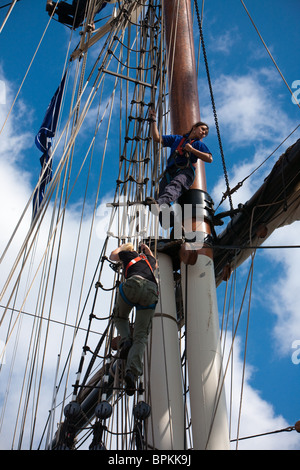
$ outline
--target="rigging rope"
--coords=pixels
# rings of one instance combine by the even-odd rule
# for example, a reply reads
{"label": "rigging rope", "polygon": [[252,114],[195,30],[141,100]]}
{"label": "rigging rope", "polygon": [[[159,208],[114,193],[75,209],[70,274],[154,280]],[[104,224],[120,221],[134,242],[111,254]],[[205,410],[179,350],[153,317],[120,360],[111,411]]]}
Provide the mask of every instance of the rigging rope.
{"label": "rigging rope", "polygon": [[[250,173],[243,179],[239,182],[237,184],[234,188],[231,189],[230,194],[232,194],[238,190],[243,185],[245,181],[249,178],[267,162],[274,154],[291,136],[300,126],[300,124],[298,125],[297,125],[295,129],[293,129],[287,137],[275,148],[271,154],[267,157]],[[218,206],[224,201],[227,195],[227,192],[226,192]]]}
{"label": "rigging rope", "polygon": [[269,435],[276,434],[284,432],[290,432],[296,430],[296,427],[294,426],[288,426],[288,427],[276,430],[263,433],[260,433],[248,436],[242,437],[240,437],[236,439],[231,439],[231,442],[234,442],[248,439],[265,436]]}
{"label": "rigging rope", "polygon": [[222,162],[225,181],[227,190],[226,193],[228,196],[231,211],[233,211],[233,207],[230,190],[228,175],[225,160],[221,138],[219,126],[216,109],[213,91],[211,81],[205,45],[202,27],[202,23],[200,17],[199,9],[197,0],[195,0],[195,6],[200,36],[203,53],[204,60],[206,69],[208,84],[210,92],[211,99],[216,129],[219,145]]}
{"label": "rigging rope", "polygon": [[248,10],[243,0],[240,0],[245,10],[255,29],[267,52],[280,75],[283,81],[294,99],[296,104],[300,109],[300,104],[293,93],[287,82],[279,68],[276,62],[266,44],[263,39]]}
{"label": "rigging rope", "polygon": [[[135,130],[134,134],[137,135],[139,134],[139,130]],[[123,188],[123,190],[125,195],[128,192],[124,190],[125,189],[125,185]],[[132,147],[133,152],[135,153],[137,151]],[[137,183],[140,177],[138,175],[137,179]],[[116,193],[118,196],[119,191],[117,188],[117,193]],[[138,125],[139,127],[139,124],[134,124],[134,126]],[[125,150],[126,148],[126,140],[125,142]],[[140,153],[144,153],[143,151]],[[130,186],[132,186],[131,184],[130,182]],[[131,191],[129,188],[129,192]],[[127,184],[126,180],[125,183]],[[125,152],[122,153],[125,154]],[[126,158],[125,161],[126,163]],[[140,122],[142,122],[141,120]]]}
{"label": "rigging rope", "polygon": [[[249,279],[251,279],[250,284],[250,297],[251,299],[252,285],[252,275],[254,263],[255,251],[251,259],[251,264],[249,269],[247,278],[241,302],[239,313],[235,325],[233,323],[233,329],[231,343],[228,354],[227,358],[226,365],[223,365],[224,359],[224,355],[222,355],[222,363],[220,367],[220,372],[218,388],[216,392],[215,401],[215,407],[210,427],[208,434],[206,446],[207,447],[213,427],[220,399],[222,394],[222,390],[224,386],[226,375],[227,377],[228,368],[233,359],[233,349],[235,342],[238,330],[239,323],[241,318],[242,311],[246,296],[246,294],[249,282]],[[249,302],[248,311],[248,316],[250,311],[249,309],[250,305]],[[223,376],[221,381],[222,370],[223,372]]]}
{"label": "rigging rope", "polygon": [[12,11],[15,5],[19,0],[14,0],[9,4],[5,4],[7,5],[0,6],[0,9],[4,8],[8,6],[10,6],[10,7],[6,15],[0,28],[0,33],[1,33]]}
{"label": "rigging rope", "polygon": [[54,12],[53,12],[51,17],[50,17],[42,35],[37,46],[32,58],[27,69],[23,78],[20,86],[13,101],[8,113],[0,130],[0,136],[9,118],[17,99],[21,91],[25,81],[37,54],[40,47],[45,36],[51,21],[52,15],[53,17]]}
{"label": "rigging rope", "polygon": [[5,4],[1,6],[0,5],[0,10],[3,8],[7,8],[5,7],[10,6],[14,4],[19,1],[21,0],[13,0],[9,3]]}
{"label": "rigging rope", "polygon": [[[85,79],[85,58],[78,66],[73,88],[72,103],[67,121],[55,150],[64,132],[66,136],[62,159],[59,165],[52,190],[47,194],[47,202],[38,217],[42,221],[55,188],[57,193],[53,210],[52,222],[46,249],[28,290],[28,294],[42,265],[39,300],[37,304],[32,331],[32,342],[29,347],[21,394],[26,405],[21,416],[21,404],[18,413],[21,417],[21,427],[18,444],[20,449],[24,441],[26,421],[30,422],[30,446],[33,446],[39,409],[39,396],[42,392],[42,377],[49,339],[43,345],[42,326],[46,322],[48,328],[55,323],[59,323],[51,314],[55,288],[58,282],[56,274],[61,256],[64,221],[67,205],[86,164],[88,168],[77,236],[74,260],[68,294],[66,316],[71,308],[71,298],[76,286],[74,282],[76,268],[79,263],[83,281],[78,290],[78,302],[75,310],[75,321],[68,321],[68,316],[61,322],[64,326],[55,373],[51,407],[43,433],[46,438],[45,448],[49,448],[52,442],[56,411],[62,408],[71,395],[67,393],[69,378],[73,373],[74,361],[79,360],[77,380],[73,392],[73,400],[81,399],[85,392],[93,388],[98,392],[98,401],[101,401],[101,389],[98,384],[89,382],[92,373],[102,375],[101,367],[108,366],[113,377],[113,410],[105,437],[106,446],[115,446],[114,437],[120,448],[134,449],[135,442],[147,447],[147,438],[143,439],[132,415],[131,404],[124,395],[120,380],[122,372],[114,358],[112,348],[113,325],[111,319],[115,290],[119,276],[117,269],[113,277],[111,301],[106,315],[95,314],[99,304],[102,311],[104,291],[110,290],[103,287],[104,265],[108,242],[115,238],[118,243],[124,240],[133,240],[136,244],[145,238],[146,229],[151,230],[152,219],[148,213],[143,226],[136,227],[138,202],[143,201],[147,192],[156,188],[160,173],[165,164],[165,154],[160,146],[157,158],[150,160],[151,146],[147,116],[149,107],[157,100],[160,120],[160,128],[167,128],[168,121],[167,96],[164,72],[166,61],[162,43],[158,44],[156,11],[161,8],[152,0],[144,11],[144,18],[137,26],[131,21],[126,7],[133,9],[135,2],[125,2],[126,11],[121,9],[116,23],[93,65],[90,74]],[[96,268],[84,302],[83,297],[84,289],[83,282],[86,278],[97,207],[100,195],[106,152],[111,150],[108,146],[117,86],[120,90],[120,116],[119,134],[125,138],[119,141],[119,161],[118,176],[106,238],[99,258],[95,260]],[[102,158],[97,161],[98,184],[94,204],[90,216],[91,220],[84,260],[81,264],[78,254],[88,200],[88,187],[95,162],[96,138],[108,110],[107,127]],[[72,186],[71,179],[76,152],[75,141],[95,98],[100,94],[93,136]],[[131,102],[129,102],[130,85],[126,77],[115,76],[113,90],[100,117],[103,107],[102,92],[108,81],[104,69],[115,67],[120,71],[136,70],[137,75]],[[181,335],[179,347],[183,349],[182,360],[182,372],[184,376],[185,448],[189,447],[191,426],[189,414],[188,379],[186,369],[185,338]],[[71,344],[66,360],[62,363],[65,329],[71,325],[74,329]],[[85,414],[86,429],[82,433],[75,448],[80,448],[93,432],[91,418]],[[85,334],[81,358],[73,357],[77,335],[82,330]],[[34,245],[29,246],[30,236],[37,238],[42,223],[36,223],[36,233],[29,232],[24,252],[24,263],[29,259],[27,251],[33,251]],[[96,288],[93,299],[87,329],[82,323],[92,295],[92,286]],[[17,320],[23,318],[23,307],[28,296],[26,288],[25,299],[20,309],[6,305],[6,311],[18,311]],[[96,75],[92,88],[81,110],[80,105],[95,71]],[[130,21],[131,27],[139,30],[133,40],[130,30],[125,41],[125,29]],[[46,307],[46,296],[49,291],[51,299],[48,318],[44,315]],[[92,324],[109,320],[106,328],[92,328]],[[151,401],[149,382],[145,384],[144,394]],[[60,223],[60,232],[57,252],[53,249]],[[157,248],[157,225],[150,236],[155,235],[155,253]],[[30,421],[30,401],[36,398]],[[92,345],[93,333],[98,333],[96,346]],[[84,364],[86,353],[92,354],[88,364]],[[135,68],[130,58],[130,54],[136,54]],[[55,264],[55,276],[51,278],[50,268]],[[19,276],[13,292],[17,298]],[[62,187],[59,193],[59,183],[64,170]],[[232,337],[236,337],[239,316]],[[125,130],[122,126],[123,114],[126,118]],[[153,84],[147,90],[143,83]],[[16,423],[14,439],[18,436]],[[158,271],[159,283],[163,282]],[[113,54],[109,53],[106,49],[114,50]],[[67,139],[72,120],[72,128]],[[224,384],[220,383],[219,392]],[[99,61],[103,57],[98,71]],[[54,214],[58,215],[54,223]],[[102,362],[96,366],[99,358]],[[152,62],[158,67],[151,67]]]}
{"label": "rigging rope", "polygon": [[[270,155],[263,160],[261,164],[260,164],[249,174],[242,180],[235,185],[235,187],[230,190],[228,187],[216,209],[222,204],[227,197],[231,197],[231,195],[241,188],[245,181],[249,178],[260,168],[266,163],[269,159],[283,144],[299,127],[300,125],[297,125],[295,129],[278,145]],[[263,39],[248,10],[243,0],[240,0],[244,8],[256,31],[258,35],[269,55],[272,61],[292,96],[295,100],[296,104],[300,107],[299,103],[288,84],[285,79],[276,62],[266,44]],[[196,6],[197,9],[197,2],[195,2]]]}

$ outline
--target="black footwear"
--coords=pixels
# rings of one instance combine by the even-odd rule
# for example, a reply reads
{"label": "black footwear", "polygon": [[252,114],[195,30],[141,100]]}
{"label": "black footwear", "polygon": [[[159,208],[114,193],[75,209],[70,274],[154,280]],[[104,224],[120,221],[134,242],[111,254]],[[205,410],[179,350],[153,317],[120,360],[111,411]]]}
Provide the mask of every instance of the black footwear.
{"label": "black footwear", "polygon": [[156,200],[154,198],[150,197],[146,197],[145,201],[144,202],[145,205],[148,205],[157,204]]}
{"label": "black footwear", "polygon": [[127,371],[124,378],[125,382],[125,390],[127,395],[131,396],[134,394],[136,386],[135,382],[135,378],[132,372],[131,371]]}
{"label": "black footwear", "polygon": [[132,340],[131,338],[123,340],[120,344],[119,351],[119,358],[122,359],[127,359],[128,354],[130,347],[131,349],[132,344]]}
{"label": "black footwear", "polygon": [[51,16],[53,12],[56,8],[56,3],[50,2],[52,3],[47,3],[46,6],[46,10],[49,14],[49,16]]}
{"label": "black footwear", "polygon": [[154,215],[158,215],[160,211],[160,207],[156,200],[154,198],[150,197],[146,197],[145,201],[144,202],[145,205],[150,207],[151,211]]}

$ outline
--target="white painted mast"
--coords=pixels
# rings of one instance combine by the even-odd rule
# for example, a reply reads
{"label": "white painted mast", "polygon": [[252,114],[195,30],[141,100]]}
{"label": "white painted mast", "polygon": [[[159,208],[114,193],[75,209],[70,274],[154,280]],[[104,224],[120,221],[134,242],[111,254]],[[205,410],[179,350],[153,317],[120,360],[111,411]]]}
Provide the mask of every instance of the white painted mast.
{"label": "white painted mast", "polygon": [[184,450],[184,435],[185,431],[181,360],[178,339],[178,332],[173,275],[173,267],[171,258],[163,253],[158,253],[159,273],[160,282],[159,286],[160,294],[153,321],[151,338],[148,345],[148,360],[144,361],[149,365],[146,383],[149,385],[150,392],[147,401],[151,406],[151,414],[147,422],[148,427],[147,440],[149,447],[160,450]]}
{"label": "white painted mast", "polygon": [[[212,250],[207,246],[195,251],[190,245],[186,244],[181,248],[181,269],[186,328],[186,347],[187,353],[193,444],[195,450],[209,449],[214,450],[230,449],[228,424],[224,390],[222,386],[222,360],[220,350],[220,337]],[[171,0],[164,0],[164,16],[169,62],[169,72],[171,119],[172,133],[181,135],[188,131],[194,123],[200,120],[200,114],[194,48],[191,7],[191,0],[182,0],[178,2]],[[211,233],[209,221],[206,216],[209,212],[210,197],[206,192],[206,179],[203,161],[198,161],[196,169],[196,177],[193,185],[181,202],[183,204],[190,203],[198,207],[202,206],[200,223],[195,217],[191,220],[192,230],[202,232],[204,238]],[[182,407],[182,396],[178,396],[178,407]],[[179,360],[175,355],[172,360]]]}

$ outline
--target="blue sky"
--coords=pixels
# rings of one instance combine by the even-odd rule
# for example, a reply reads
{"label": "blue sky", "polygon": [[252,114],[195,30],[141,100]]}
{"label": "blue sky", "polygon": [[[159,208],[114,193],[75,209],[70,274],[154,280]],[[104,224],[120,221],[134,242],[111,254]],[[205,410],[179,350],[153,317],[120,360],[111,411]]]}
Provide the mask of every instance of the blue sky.
{"label": "blue sky", "polygon": [[[203,31],[230,185],[234,186],[259,165],[298,125],[300,109],[292,100],[290,93],[262,44],[240,1],[236,0],[213,0],[205,2]],[[299,313],[299,249],[258,251],[255,259],[253,295],[247,353],[247,378],[244,404],[246,417],[240,435],[271,431],[293,425],[300,417],[299,397],[300,387],[299,377],[300,365],[292,362],[293,344],[300,340]],[[0,138],[1,183],[1,215],[4,222],[1,238],[1,253],[36,183],[39,171],[39,153],[34,143],[34,137],[43,119],[47,106],[61,79],[71,30],[52,20],[48,28]],[[21,0],[15,7],[0,36],[1,51],[0,64],[0,121],[1,127],[19,88],[49,20],[43,0]],[[278,0],[247,0],[246,5],[256,25],[290,88],[297,92],[300,78],[299,61],[299,18],[300,8],[298,0],[287,0],[283,3]],[[202,119],[210,124],[211,131],[205,142],[213,153],[214,162],[206,168],[208,190],[217,206],[221,199],[225,186],[204,66],[201,56],[199,79],[199,98]],[[261,184],[281,153],[300,137],[299,128],[253,177],[248,180],[233,198],[234,206],[247,200]],[[294,433],[281,434],[266,441],[260,438],[240,444],[253,449],[268,445],[272,448],[299,449],[299,436]],[[101,197],[113,192],[118,169],[118,149],[113,146],[105,163]],[[266,245],[295,245],[299,243],[299,221],[290,226],[277,231],[267,240]],[[73,214],[77,215],[75,206],[84,194],[80,183],[73,196]],[[249,260],[238,270],[241,287],[249,265]],[[224,284],[218,290],[219,308],[221,312]],[[75,31],[71,44],[71,51],[79,39],[79,32]],[[7,9],[3,8],[0,12],[0,24]],[[77,225],[70,215],[70,226]],[[245,329],[246,318],[244,314],[242,324]],[[242,339],[238,351],[244,349]],[[199,37],[195,28],[195,43]],[[238,354],[237,361],[240,365],[241,358]],[[103,143],[100,137],[99,150]],[[1,0],[0,6],[8,2]],[[113,135],[108,144],[112,145]]]}

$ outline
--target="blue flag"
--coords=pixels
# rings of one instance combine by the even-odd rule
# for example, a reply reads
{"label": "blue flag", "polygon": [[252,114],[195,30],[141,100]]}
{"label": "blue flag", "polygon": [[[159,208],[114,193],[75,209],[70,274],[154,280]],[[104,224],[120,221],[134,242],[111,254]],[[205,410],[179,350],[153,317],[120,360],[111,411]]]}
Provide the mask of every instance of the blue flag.
{"label": "blue flag", "polygon": [[52,165],[51,152],[52,140],[55,135],[61,104],[65,84],[66,74],[65,74],[48,107],[42,124],[35,138],[36,147],[44,154],[40,157],[41,169],[40,178],[43,173],[43,176],[33,197],[33,217],[34,217],[43,199],[46,186],[52,179]]}

